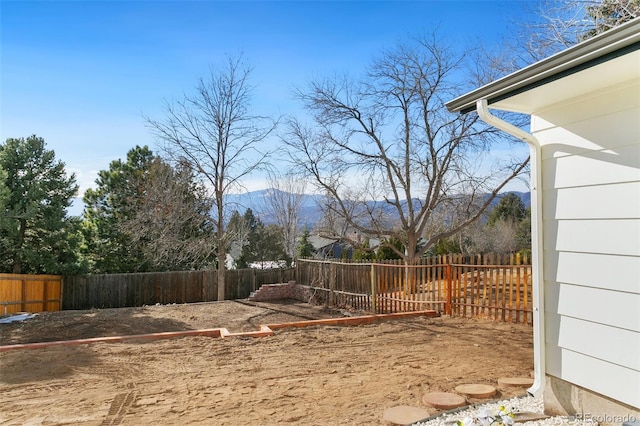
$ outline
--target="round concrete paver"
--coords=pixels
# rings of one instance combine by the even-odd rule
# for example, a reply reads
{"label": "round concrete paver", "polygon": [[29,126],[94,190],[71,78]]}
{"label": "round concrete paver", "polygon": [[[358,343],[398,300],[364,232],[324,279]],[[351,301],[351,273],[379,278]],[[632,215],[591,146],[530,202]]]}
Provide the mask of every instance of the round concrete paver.
{"label": "round concrete paver", "polygon": [[398,425],[409,425],[429,417],[429,413],[425,410],[419,407],[405,406],[396,406],[388,408],[384,411],[383,418],[386,421]]}
{"label": "round concrete paver", "polygon": [[456,387],[455,390],[458,393],[465,395],[470,398],[483,399],[491,397],[495,395],[497,391],[495,387],[490,385],[482,384],[464,384]]}
{"label": "round concrete paver", "polygon": [[508,378],[498,378],[498,385],[504,387],[529,387],[533,385],[535,379],[524,377],[512,377]]}
{"label": "round concrete paver", "polygon": [[428,393],[423,396],[423,402],[428,405],[430,405],[438,409],[448,410],[466,405],[466,399],[463,397],[457,394],[441,392],[434,392],[432,393]]}

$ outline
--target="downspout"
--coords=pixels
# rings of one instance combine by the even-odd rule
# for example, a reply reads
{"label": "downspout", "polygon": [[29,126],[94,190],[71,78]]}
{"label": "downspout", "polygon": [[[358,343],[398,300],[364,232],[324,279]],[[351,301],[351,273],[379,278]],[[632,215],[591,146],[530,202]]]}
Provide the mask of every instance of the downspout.
{"label": "downspout", "polygon": [[530,146],[531,168],[531,177],[532,253],[533,315],[534,337],[534,384],[527,390],[530,395],[541,396],[545,387],[545,333],[543,255],[542,197],[541,154],[540,142],[531,134],[505,121],[494,116],[489,112],[487,100],[482,98],[476,102],[476,109],[479,116],[484,122],[526,142]]}

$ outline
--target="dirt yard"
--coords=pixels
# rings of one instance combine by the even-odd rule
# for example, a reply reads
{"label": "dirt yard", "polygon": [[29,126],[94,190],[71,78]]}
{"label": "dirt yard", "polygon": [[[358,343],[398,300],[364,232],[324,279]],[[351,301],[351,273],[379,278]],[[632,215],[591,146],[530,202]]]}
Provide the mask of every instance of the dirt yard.
{"label": "dirt yard", "polygon": [[[350,327],[326,326],[277,330],[274,336],[258,338],[237,337],[225,338],[196,337],[121,343],[100,343],[0,352],[0,425],[40,425],[79,424],[90,425],[191,424],[214,425],[272,425],[284,423],[311,425],[366,425],[385,424],[382,417],[385,409],[397,405],[421,406],[434,415],[438,411],[425,406],[421,400],[426,392],[451,391],[461,383],[483,383],[496,385],[499,377],[527,377],[533,368],[532,327],[455,318],[429,318],[421,317]],[[207,328],[224,327],[232,332],[257,330],[259,324],[263,324],[335,317],[341,314],[300,303],[262,304],[249,305],[232,301],[220,303],[44,313],[20,323],[0,324],[0,345]],[[495,398],[504,398],[525,393],[523,389],[505,388]]]}

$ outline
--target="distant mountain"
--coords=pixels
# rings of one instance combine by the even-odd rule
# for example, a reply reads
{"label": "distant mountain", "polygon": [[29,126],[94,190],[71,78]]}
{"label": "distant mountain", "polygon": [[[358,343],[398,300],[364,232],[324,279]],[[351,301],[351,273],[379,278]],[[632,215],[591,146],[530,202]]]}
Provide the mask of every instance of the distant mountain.
{"label": "distant mountain", "polygon": [[[265,189],[239,194],[231,194],[227,196],[227,206],[231,209],[230,211],[236,210],[243,215],[245,211],[250,208],[256,217],[260,218],[264,224],[273,224],[276,222],[275,218],[268,214],[268,209],[269,198],[274,191],[280,191],[276,189]],[[304,194],[302,200],[299,215],[299,225],[311,228],[320,220],[321,216],[318,206],[325,197],[315,194]]]}
{"label": "distant mountain", "polygon": [[[229,195],[228,198],[229,207],[237,211],[242,215],[249,207],[255,216],[260,218],[264,224],[271,224],[275,223],[275,218],[271,217],[266,213],[267,209],[268,198],[274,189],[266,189],[246,193]],[[321,220],[321,212],[319,205],[324,201],[324,196],[315,194],[304,194],[301,205],[299,217],[300,226],[307,226],[311,228]],[[522,192],[512,191],[499,194],[493,201],[490,210],[497,205],[502,197],[510,193],[516,194],[522,201],[526,208],[530,208],[531,199],[530,192]],[[377,204],[381,201],[373,201],[372,199],[371,204]]]}
{"label": "distant mountain", "polygon": [[[254,215],[262,220],[264,224],[271,224],[275,223],[275,218],[270,216],[267,212],[268,198],[277,189],[265,189],[239,194],[229,194],[227,197],[227,206],[230,212],[236,210],[242,215],[249,208],[253,211]],[[302,201],[299,215],[300,219],[299,222],[300,226],[312,228],[321,218],[321,212],[319,206],[324,199],[324,196],[315,194],[304,194]],[[68,210],[69,215],[74,216],[78,216],[82,215],[84,206],[82,198],[78,197],[73,199],[72,205]],[[531,196],[530,192],[521,192],[511,191],[515,194],[522,200],[526,208],[529,208],[531,203]],[[509,193],[509,192],[498,195],[491,205],[495,207],[503,196]],[[381,203],[372,200],[370,203]]]}

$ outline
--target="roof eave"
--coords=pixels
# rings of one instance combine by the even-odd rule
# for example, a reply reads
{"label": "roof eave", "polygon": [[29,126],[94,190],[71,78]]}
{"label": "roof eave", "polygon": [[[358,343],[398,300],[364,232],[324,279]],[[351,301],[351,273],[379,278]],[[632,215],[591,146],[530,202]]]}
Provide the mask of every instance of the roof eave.
{"label": "roof eave", "polygon": [[486,85],[465,94],[446,103],[447,109],[451,112],[458,112],[465,113],[475,110],[475,103],[481,99],[487,99],[489,104],[545,83],[568,73],[572,73],[601,62],[600,58],[615,57],[617,53],[638,48],[640,41],[640,17],[635,19],[535,63]]}

